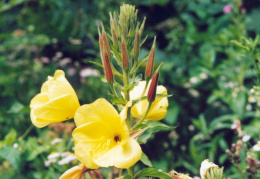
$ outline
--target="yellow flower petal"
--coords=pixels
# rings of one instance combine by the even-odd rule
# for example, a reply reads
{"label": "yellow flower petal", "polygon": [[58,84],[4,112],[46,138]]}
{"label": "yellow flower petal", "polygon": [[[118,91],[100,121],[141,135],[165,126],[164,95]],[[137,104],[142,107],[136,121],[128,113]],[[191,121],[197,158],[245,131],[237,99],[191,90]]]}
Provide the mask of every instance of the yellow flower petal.
{"label": "yellow flower petal", "polygon": [[135,140],[130,138],[128,129],[125,123],[112,105],[104,99],[97,99],[94,103],[86,105],[81,106],[76,112],[75,116],[75,120],[77,127],[73,132],[73,137],[75,141],[75,153],[79,161],[85,165],[88,168],[97,169],[99,166],[104,167],[113,166],[125,168],[131,167],[135,163],[139,160],[142,152],[140,146]]}
{"label": "yellow flower petal", "polygon": [[79,179],[82,174],[84,166],[85,165],[82,164],[75,166],[71,168],[64,173],[60,177],[59,179]]}
{"label": "yellow flower petal", "polygon": [[107,152],[102,156],[93,161],[96,161],[94,162],[103,167],[105,167],[114,166],[118,168],[128,168],[132,166],[140,159],[142,152],[141,148],[137,141],[131,138],[127,142],[122,145],[117,145]]}
{"label": "yellow flower petal", "polygon": [[59,122],[73,118],[76,110],[80,105],[77,97],[75,92],[67,80],[66,80],[64,72],[61,70],[56,70],[54,77],[48,77],[48,80],[43,84],[41,89],[41,93],[35,96],[31,101],[30,107],[31,109],[31,119],[33,124],[37,127],[44,127],[50,123]]}
{"label": "yellow flower petal", "polygon": [[[167,97],[159,97],[161,98],[156,98],[151,107],[147,115],[146,119],[151,120],[160,120],[164,118],[167,113],[168,101]],[[147,100],[143,100],[141,101],[132,107],[131,112],[132,115],[136,117],[141,118],[145,113],[147,109],[148,105],[148,101]],[[140,81],[138,85],[131,91],[130,92],[130,99],[133,100],[140,98],[143,91],[145,87],[145,81]],[[163,86],[157,86],[157,94],[167,94],[167,89]],[[146,96],[148,90],[146,90],[144,96]],[[150,89],[149,88],[150,83],[149,83],[147,89]]]}

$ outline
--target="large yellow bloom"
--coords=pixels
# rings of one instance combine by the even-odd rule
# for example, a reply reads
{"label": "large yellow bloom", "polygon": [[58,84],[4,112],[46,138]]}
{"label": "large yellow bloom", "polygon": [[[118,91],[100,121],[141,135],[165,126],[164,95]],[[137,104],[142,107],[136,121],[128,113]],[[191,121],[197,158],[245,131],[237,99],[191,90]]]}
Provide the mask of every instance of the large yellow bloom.
{"label": "large yellow bloom", "polygon": [[41,89],[41,93],[37,94],[31,101],[30,107],[31,109],[31,120],[34,125],[39,128],[44,127],[50,123],[54,123],[59,122],[73,118],[75,113],[76,109],[80,107],[80,105],[76,94],[74,90],[70,84],[67,80],[63,71],[61,70],[56,70],[53,78],[49,76],[47,81],[43,84]]}
{"label": "large yellow bloom", "polygon": [[95,169],[99,167],[105,167],[114,166],[118,168],[128,168],[134,165],[140,158],[142,153],[141,148],[137,141],[130,137],[128,128],[125,122],[119,115],[115,108],[108,102],[104,99],[101,98],[90,104],[84,105],[79,108],[76,112],[75,116],[75,120],[77,127],[73,132],[73,137],[75,141],[75,153],[79,161],[88,168]]}
{"label": "large yellow bloom", "polygon": [[[156,98],[154,102],[153,102],[149,111],[147,115],[146,119],[151,120],[160,120],[164,118],[167,113],[168,101],[167,97],[159,97],[161,98]],[[135,117],[141,118],[145,113],[147,109],[148,105],[148,100],[143,100],[133,106],[131,110],[131,114]],[[138,85],[134,87],[132,91],[130,91],[130,100],[134,100],[140,98],[145,87],[145,81],[140,81]],[[157,86],[157,94],[167,94],[167,89],[163,86],[159,85],[161,86]],[[144,96],[147,96],[148,91],[150,84],[149,82],[148,88],[144,94]]]}

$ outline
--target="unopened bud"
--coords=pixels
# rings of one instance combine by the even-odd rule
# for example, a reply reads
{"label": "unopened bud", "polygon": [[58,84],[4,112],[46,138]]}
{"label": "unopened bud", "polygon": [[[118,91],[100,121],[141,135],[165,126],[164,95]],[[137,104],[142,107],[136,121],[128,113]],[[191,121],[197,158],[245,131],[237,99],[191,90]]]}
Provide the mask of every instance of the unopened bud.
{"label": "unopened bud", "polygon": [[230,150],[228,149],[225,151],[227,155],[229,160],[232,160],[233,156]]}
{"label": "unopened bud", "polygon": [[157,72],[155,72],[151,81],[150,86],[148,92],[147,98],[149,102],[153,102],[155,100],[157,88],[158,81],[159,77],[159,73]]}
{"label": "unopened bud", "polygon": [[145,77],[149,79],[152,75],[153,71],[154,58],[155,48],[155,44],[156,36],[154,39],[153,45],[151,49],[147,64],[145,73]]}
{"label": "unopened bud", "polygon": [[141,38],[144,27],[146,19],[146,16],[143,21],[139,30],[139,32],[140,38]]}
{"label": "unopened bud", "polygon": [[113,82],[113,75],[110,62],[108,56],[106,52],[104,55],[104,61],[103,66],[104,64],[104,70],[106,78],[108,83]]}
{"label": "unopened bud", "polygon": [[122,61],[123,69],[128,69],[129,67],[129,59],[127,49],[126,44],[124,39],[123,38],[121,42],[122,56]]}
{"label": "unopened bud", "polygon": [[231,152],[234,153],[236,152],[236,144],[234,142],[231,146]]}
{"label": "unopened bud", "polygon": [[106,33],[102,25],[102,36],[105,48],[107,54],[109,59],[110,59],[111,55],[110,48],[107,37]]}
{"label": "unopened bud", "polygon": [[112,35],[113,45],[114,45],[117,50],[119,46],[118,41],[115,30],[114,29],[113,27],[112,31]]}
{"label": "unopened bud", "polygon": [[139,56],[140,46],[140,38],[139,33],[140,32],[136,31],[134,45],[134,50],[133,51],[134,55],[134,59],[137,60]]}
{"label": "unopened bud", "polygon": [[[103,44],[103,39],[101,34],[99,34],[99,42],[100,50],[100,54],[102,61],[102,63],[104,63],[104,44],[103,46],[104,42]],[[105,64],[103,64],[103,65],[104,65]]]}

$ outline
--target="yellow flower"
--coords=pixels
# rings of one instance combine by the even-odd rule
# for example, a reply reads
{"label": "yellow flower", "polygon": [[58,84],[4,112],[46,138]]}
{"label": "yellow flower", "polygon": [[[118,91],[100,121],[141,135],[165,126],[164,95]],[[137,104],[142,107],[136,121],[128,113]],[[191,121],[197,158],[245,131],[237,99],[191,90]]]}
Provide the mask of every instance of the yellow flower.
{"label": "yellow flower", "polygon": [[86,169],[83,164],[81,164],[76,166],[75,166],[71,168],[64,173],[60,177],[59,179],[79,179],[83,177],[84,175],[85,174],[81,172],[85,171],[83,170]]}
{"label": "yellow flower", "polygon": [[[147,115],[146,119],[151,120],[160,120],[164,118],[167,113],[168,101],[167,97],[159,97],[161,98],[156,98],[151,107]],[[131,114],[135,117],[141,118],[145,113],[147,109],[148,105],[148,100],[143,100],[133,106],[131,110]],[[138,85],[134,87],[132,91],[130,91],[130,100],[134,100],[140,98],[145,87],[145,81],[140,81]],[[161,86],[157,86],[157,94],[167,94],[167,89],[163,86],[159,85]],[[147,92],[148,90],[145,91],[144,96],[147,96]],[[149,88],[150,82],[149,84],[147,89],[150,89]]]}
{"label": "yellow flower", "polygon": [[47,81],[43,84],[41,89],[41,93],[37,94],[31,101],[30,107],[31,109],[31,120],[33,124],[37,127],[41,128],[46,126],[51,123],[54,123],[64,121],[73,118],[75,113],[76,109],[80,107],[80,105],[76,94],[74,90],[70,84],[67,80],[63,71],[61,70],[56,70],[53,78],[49,76]]}
{"label": "yellow flower", "polygon": [[218,166],[212,162],[211,162],[207,159],[206,159],[201,163],[200,174],[202,179],[205,179],[206,174],[209,169],[212,168],[217,167],[218,169]]}
{"label": "yellow flower", "polygon": [[88,168],[95,169],[99,167],[105,167],[114,166],[118,168],[128,168],[132,166],[140,159],[142,152],[141,148],[137,141],[130,137],[128,128],[125,122],[119,115],[115,108],[108,102],[103,98],[97,100],[91,104],[84,105],[79,108],[76,112],[75,117],[75,121],[77,128],[73,132],[73,137],[75,141],[75,153],[79,161],[83,164]]}

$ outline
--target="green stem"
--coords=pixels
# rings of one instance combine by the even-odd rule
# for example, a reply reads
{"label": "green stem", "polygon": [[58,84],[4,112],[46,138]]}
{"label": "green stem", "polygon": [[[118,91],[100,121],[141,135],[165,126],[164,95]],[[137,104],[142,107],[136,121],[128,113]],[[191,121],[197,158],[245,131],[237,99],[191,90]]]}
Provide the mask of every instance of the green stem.
{"label": "green stem", "polygon": [[33,124],[30,124],[32,125],[28,128],[27,129],[21,137],[19,137],[19,140],[23,140],[29,133],[33,128]]}
{"label": "green stem", "polygon": [[114,96],[118,97],[118,95],[115,90],[113,83],[109,83],[110,88]]}
{"label": "green stem", "polygon": [[127,169],[129,175],[134,179],[134,170],[133,166]]}
{"label": "green stem", "polygon": [[141,120],[140,120],[134,125],[132,129],[133,129],[137,126],[141,124],[145,119],[146,118],[152,104],[153,103],[149,102],[145,115],[143,116]]}
{"label": "green stem", "polygon": [[[126,89],[128,87],[129,83],[129,75],[127,71],[125,70],[123,70],[123,76],[124,88]],[[130,132],[131,129],[131,125],[130,123],[131,117],[131,107],[128,107],[127,105],[127,114],[126,123]],[[130,101],[129,89],[128,91],[128,89],[124,91],[125,100],[128,102]]]}
{"label": "green stem", "polygon": [[149,79],[146,79],[146,83],[143,91],[141,97],[144,96],[145,93],[147,89],[149,81]]}
{"label": "green stem", "polygon": [[246,179],[245,178],[241,170],[240,166],[235,163],[234,164],[234,165],[238,170],[240,174],[242,177],[242,179]]}

